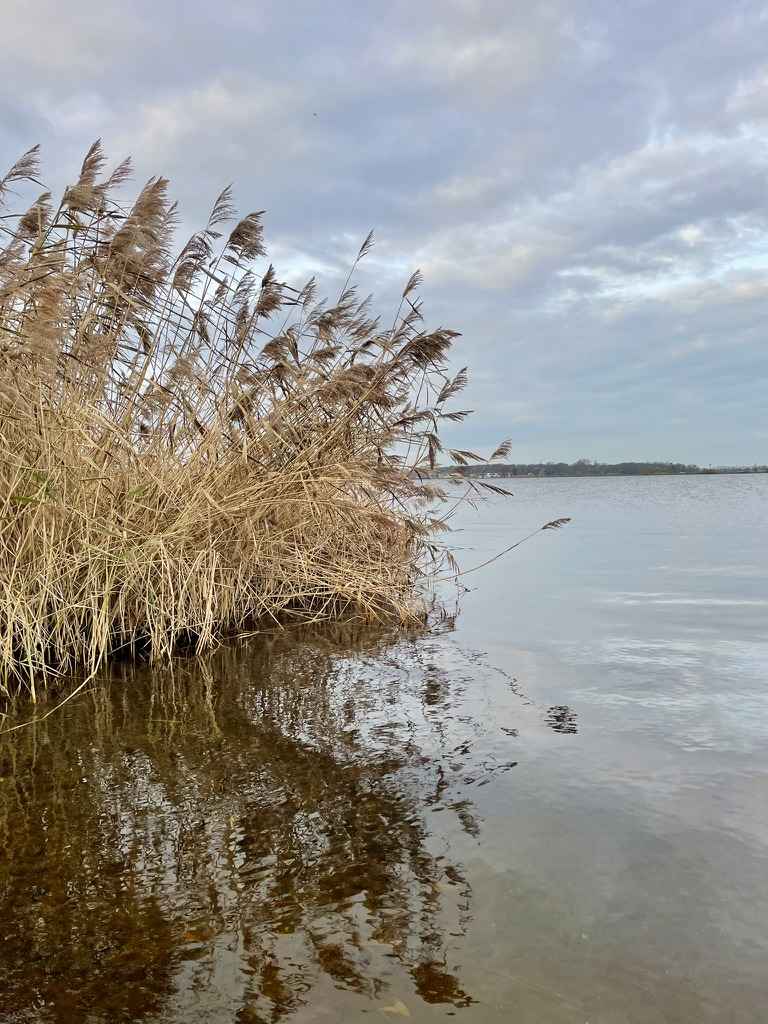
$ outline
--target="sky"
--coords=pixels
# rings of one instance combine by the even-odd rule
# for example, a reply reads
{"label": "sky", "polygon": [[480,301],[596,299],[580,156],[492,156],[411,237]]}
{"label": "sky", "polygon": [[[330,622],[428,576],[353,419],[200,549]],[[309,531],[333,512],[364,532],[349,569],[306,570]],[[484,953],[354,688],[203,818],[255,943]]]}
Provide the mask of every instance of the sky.
{"label": "sky", "polygon": [[385,314],[413,269],[422,269],[425,320],[460,331],[455,366],[469,365],[472,380],[459,405],[477,410],[448,440],[483,452],[510,436],[513,461],[660,459],[718,465],[768,463],[768,4],[741,0],[544,0],[523,4],[502,0],[412,0],[266,3],[122,0],[6,0],[0,41],[0,165],[8,166],[33,143],[41,143],[46,184],[58,187],[75,178],[85,149],[98,136],[114,161],[132,155],[137,187],[153,173],[169,176],[188,232],[202,225],[219,190],[232,181],[240,210],[264,209],[268,252],[283,279],[299,282],[317,273],[323,294],[334,296],[360,243],[372,227],[377,241],[357,281]]}

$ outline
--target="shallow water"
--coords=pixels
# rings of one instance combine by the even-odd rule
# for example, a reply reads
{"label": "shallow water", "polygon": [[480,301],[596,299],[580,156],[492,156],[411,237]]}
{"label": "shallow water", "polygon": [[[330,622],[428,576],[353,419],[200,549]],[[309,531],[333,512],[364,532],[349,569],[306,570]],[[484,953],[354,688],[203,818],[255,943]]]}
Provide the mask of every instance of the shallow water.
{"label": "shallow water", "polygon": [[257,640],[157,675],[126,670],[30,729],[5,737],[0,748],[0,1020],[4,1022],[239,1022],[403,1019],[596,1024],[764,1020],[768,1010],[768,476],[514,480],[515,496],[461,511],[455,538],[464,567],[479,563],[530,530],[560,515],[575,518],[563,531],[545,533],[465,580],[458,616],[427,636],[386,636],[335,630],[311,637]]}

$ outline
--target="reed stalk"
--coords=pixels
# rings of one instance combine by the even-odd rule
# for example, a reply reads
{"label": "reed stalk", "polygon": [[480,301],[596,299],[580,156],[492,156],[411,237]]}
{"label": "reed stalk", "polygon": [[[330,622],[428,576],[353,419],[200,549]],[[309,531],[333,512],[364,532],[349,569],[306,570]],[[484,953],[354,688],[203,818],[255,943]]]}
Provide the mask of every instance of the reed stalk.
{"label": "reed stalk", "polygon": [[[121,201],[130,172],[129,161],[105,174],[105,155],[97,141],[86,155],[77,181],[56,201],[44,190],[23,213],[7,213],[8,200],[39,181],[38,148],[27,152],[0,182],[0,643],[0,686],[8,692],[24,686],[32,697],[53,679],[76,670],[94,672],[109,654],[141,652],[165,660],[183,643],[201,651],[263,622],[314,621],[350,615],[364,621],[413,620],[412,590],[445,554],[434,535],[445,523],[424,508],[443,494],[424,478],[442,450],[440,426],[468,414],[448,407],[466,383],[466,372],[448,377],[448,354],[457,333],[423,326],[416,273],[406,285],[395,320],[385,327],[349,281],[335,302],[317,302],[314,279],[300,288],[286,283],[266,259],[261,212],[236,219],[229,187],[217,197],[206,225],[175,251],[176,210],[163,177],[150,179],[129,206]],[[456,464],[480,458],[471,452],[451,451]],[[372,247],[369,235],[352,269]]]}

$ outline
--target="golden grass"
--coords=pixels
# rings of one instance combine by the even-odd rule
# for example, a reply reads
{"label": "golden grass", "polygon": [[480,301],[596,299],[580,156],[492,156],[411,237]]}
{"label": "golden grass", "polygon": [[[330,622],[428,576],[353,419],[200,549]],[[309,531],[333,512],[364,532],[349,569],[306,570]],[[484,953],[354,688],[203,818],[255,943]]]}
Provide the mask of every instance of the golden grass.
{"label": "golden grass", "polygon": [[[413,275],[391,324],[382,325],[348,283],[335,303],[315,302],[315,282],[292,288],[265,261],[260,213],[235,221],[229,188],[216,199],[208,224],[172,256],[176,212],[164,178],[150,179],[129,208],[117,201],[130,171],[127,161],[105,178],[105,158],[98,142],[86,156],[79,177],[55,205],[46,191],[23,214],[2,213],[0,271],[0,687],[31,692],[72,669],[94,671],[110,653],[140,648],[156,659],[167,658],[181,641],[202,649],[265,620],[317,620],[351,614],[367,621],[413,618],[408,597],[437,551],[431,534],[443,524],[418,510],[418,500],[440,497],[419,475],[440,453],[440,420],[464,418],[445,407],[467,378],[446,376],[446,360],[455,332],[424,329]],[[0,206],[39,177],[37,149],[32,149],[0,182]],[[475,456],[453,451],[458,463]],[[369,236],[354,265],[372,245]]]}

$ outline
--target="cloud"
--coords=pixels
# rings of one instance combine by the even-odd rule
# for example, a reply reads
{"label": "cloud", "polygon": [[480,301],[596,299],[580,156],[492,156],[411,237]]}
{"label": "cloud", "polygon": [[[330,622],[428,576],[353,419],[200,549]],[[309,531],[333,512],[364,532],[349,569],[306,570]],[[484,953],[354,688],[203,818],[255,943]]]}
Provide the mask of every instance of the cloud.
{"label": "cloud", "polygon": [[207,163],[213,157],[218,164],[251,156],[254,130],[261,132],[265,142],[279,136],[281,162],[287,162],[307,157],[312,148],[311,139],[305,133],[282,130],[280,125],[307,102],[298,89],[287,84],[275,85],[254,75],[231,74],[212,79],[197,87],[169,92],[157,98],[147,98],[130,115],[114,140],[123,150],[144,154],[149,153],[161,165],[177,163],[180,154],[196,149]]}
{"label": "cloud", "polygon": [[727,103],[726,112],[737,123],[747,126],[752,125],[759,126],[768,120],[768,66],[760,69],[758,73],[745,80],[740,81]]}
{"label": "cloud", "polygon": [[465,447],[482,446],[511,433],[518,458],[663,457],[696,461],[765,461],[764,392],[768,371],[763,325],[768,275],[768,124],[765,10],[758,2],[624,5],[601,0],[551,0],[526,7],[499,0],[441,0],[341,3],[333,11],[306,0],[259,6],[233,0],[224,5],[74,0],[65,7],[47,0],[33,7],[11,0],[0,45],[0,161],[8,165],[31,143],[41,141],[51,184],[58,187],[76,173],[83,151],[99,135],[116,160],[132,152],[139,181],[155,173],[170,175],[187,231],[201,223],[219,189],[232,180],[243,209],[264,208],[273,257],[297,279],[319,269],[327,292],[334,295],[361,240],[372,226],[379,241],[359,280],[388,309],[412,268],[422,265],[427,315],[464,331],[456,361],[478,368],[465,403],[481,411],[466,425]]}
{"label": "cloud", "polygon": [[24,75],[23,79],[17,79],[17,91],[35,90],[44,85],[58,89],[69,87],[87,78],[109,71],[118,52],[125,54],[147,43],[152,34],[152,21],[140,18],[138,10],[117,0],[86,0],[65,4],[52,0],[40,0],[33,4],[20,0],[5,0],[3,8],[3,30],[0,34],[0,56],[6,72],[15,71]]}

